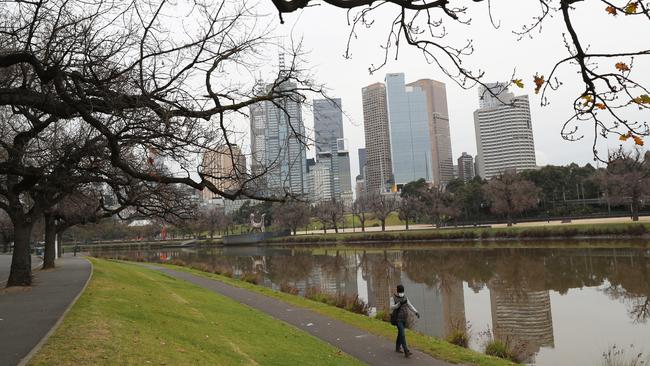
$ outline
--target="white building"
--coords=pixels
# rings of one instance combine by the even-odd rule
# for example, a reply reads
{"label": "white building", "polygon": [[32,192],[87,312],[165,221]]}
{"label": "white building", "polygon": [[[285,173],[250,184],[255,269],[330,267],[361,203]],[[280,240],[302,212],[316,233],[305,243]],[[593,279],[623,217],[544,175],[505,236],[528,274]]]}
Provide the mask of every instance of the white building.
{"label": "white building", "polygon": [[480,108],[474,112],[474,120],[478,154],[477,161],[478,170],[476,174],[485,179],[498,175],[509,169],[520,170],[535,169],[536,165],[535,152],[529,101],[526,95],[516,97],[499,83],[487,84],[496,96],[492,95],[483,87],[479,88]]}

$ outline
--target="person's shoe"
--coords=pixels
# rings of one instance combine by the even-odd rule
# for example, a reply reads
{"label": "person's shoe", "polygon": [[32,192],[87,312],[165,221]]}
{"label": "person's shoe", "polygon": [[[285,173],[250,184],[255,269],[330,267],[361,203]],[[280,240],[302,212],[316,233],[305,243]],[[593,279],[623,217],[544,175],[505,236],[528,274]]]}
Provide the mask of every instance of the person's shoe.
{"label": "person's shoe", "polygon": [[403,353],[403,351],[399,348],[394,351],[398,353]]}
{"label": "person's shoe", "polygon": [[412,354],[413,353],[409,351],[405,351],[404,354],[406,358],[409,358]]}

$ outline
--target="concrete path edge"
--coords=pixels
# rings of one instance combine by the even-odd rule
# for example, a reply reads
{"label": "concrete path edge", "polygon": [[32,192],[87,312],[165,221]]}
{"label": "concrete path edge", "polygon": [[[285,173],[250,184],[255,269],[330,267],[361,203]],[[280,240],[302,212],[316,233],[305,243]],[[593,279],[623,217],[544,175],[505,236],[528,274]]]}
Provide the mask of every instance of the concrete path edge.
{"label": "concrete path edge", "polygon": [[52,327],[34,347],[16,366],[26,366],[36,354],[45,344],[49,338],[59,327],[71,309],[76,303],[78,299],[82,296],[90,282],[93,276],[94,268],[92,262],[85,257],[84,258],[90,265],[90,274],[83,287],[75,297],[70,303],[66,309],[58,319]]}

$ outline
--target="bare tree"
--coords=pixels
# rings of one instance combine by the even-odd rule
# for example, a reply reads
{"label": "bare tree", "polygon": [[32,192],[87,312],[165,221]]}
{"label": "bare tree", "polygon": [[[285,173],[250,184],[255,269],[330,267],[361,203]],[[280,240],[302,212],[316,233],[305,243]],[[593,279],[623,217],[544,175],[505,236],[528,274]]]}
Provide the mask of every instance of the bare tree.
{"label": "bare tree", "polygon": [[[646,43],[633,41],[627,49],[616,46],[608,39],[603,40],[588,37],[589,29],[580,30],[575,27],[576,18],[587,8],[601,8],[601,17],[618,17],[619,21],[628,22],[640,28],[650,20],[650,5],[647,1],[601,0],[590,2],[575,0],[538,0],[539,13],[523,25],[511,30],[519,39],[533,37],[544,28],[550,28],[551,18],[559,18],[562,22],[556,34],[567,54],[556,61],[540,58],[539,73],[522,77],[514,70],[509,81],[496,90],[486,87],[486,92],[496,96],[510,85],[525,88],[523,79],[530,80],[536,94],[540,94],[540,105],[548,105],[547,94],[568,85],[582,85],[572,102],[573,111],[566,121],[561,132],[562,138],[574,141],[585,137],[579,128],[583,125],[590,134],[594,156],[603,160],[596,148],[598,139],[613,134],[625,139],[633,139],[635,144],[642,145],[644,137],[649,135],[648,121],[626,116],[638,108],[650,110],[650,90],[637,78],[644,73],[633,74],[635,58],[650,57],[650,51]],[[488,16],[494,28],[501,28],[500,15],[492,10],[495,2],[481,0],[460,4],[447,0],[426,0],[418,1],[388,0],[379,2],[372,0],[327,0],[326,4],[348,10],[349,35],[345,49],[345,57],[350,57],[353,43],[364,29],[370,29],[376,34],[377,27],[386,26],[386,42],[382,44],[383,58],[379,64],[371,64],[368,70],[372,73],[384,67],[391,56],[397,59],[401,46],[408,45],[420,51],[425,61],[434,65],[462,88],[471,88],[477,84],[485,86],[485,71],[467,66],[469,57],[474,53],[473,40],[463,36],[461,43],[457,44],[448,36],[464,27],[474,27],[471,19],[481,15]],[[279,12],[281,22],[284,15],[314,5],[314,0],[271,0]],[[562,80],[560,75],[575,75],[576,79]],[[515,10],[511,16],[520,19],[521,13]],[[394,14],[386,20],[386,11]],[[593,24],[601,24],[598,19],[592,19]],[[619,32],[619,28],[611,30],[612,34]]]}
{"label": "bare tree", "polygon": [[365,232],[365,224],[369,214],[370,208],[371,210],[370,203],[370,197],[367,193],[362,193],[354,202],[352,206],[352,214],[358,218],[360,222],[361,226],[362,232]]}
{"label": "bare tree", "polygon": [[513,221],[513,215],[534,207],[538,204],[538,198],[540,190],[531,182],[522,178],[512,171],[506,171],[506,172],[494,177],[484,186],[485,192],[491,204],[491,211],[497,214],[505,214],[507,219],[507,225],[512,227]]}
{"label": "bare tree", "polygon": [[316,216],[322,222],[323,226],[324,233],[326,233],[327,226],[331,226],[337,234],[339,225],[342,221],[344,216],[344,206],[341,201],[334,200],[329,201],[325,201],[321,202],[314,206],[314,212]]}
{"label": "bare tree", "polygon": [[453,203],[453,199],[452,195],[441,187],[437,186],[431,186],[426,189],[423,194],[422,197],[423,210],[434,225],[439,228],[445,220],[456,215],[457,211]]}
{"label": "bare tree", "polygon": [[405,229],[409,231],[409,220],[415,220],[420,212],[421,212],[422,206],[421,202],[415,197],[410,196],[406,196],[401,198],[398,208],[399,216],[401,220],[405,221]]}
{"label": "bare tree", "polygon": [[310,212],[309,205],[304,202],[293,200],[282,203],[274,203],[273,207],[274,213],[273,217],[276,224],[277,225],[284,228],[288,228],[292,231],[293,235],[297,235],[297,229],[308,224],[310,219]]}
{"label": "bare tree", "polygon": [[2,210],[0,210],[0,239],[2,242],[2,249],[4,253],[9,252],[9,247],[13,239],[13,225],[8,215]]}
{"label": "bare tree", "polygon": [[394,194],[380,194],[376,193],[369,196],[369,202],[370,210],[374,215],[381,223],[382,231],[385,231],[385,224],[387,219],[391,212],[395,210],[397,206],[396,195]]}
{"label": "bare tree", "polygon": [[[14,224],[15,248],[8,285],[30,285],[29,238],[33,224],[39,217],[68,194],[60,183],[62,177],[81,178],[103,161],[131,178],[158,184],[184,184],[197,189],[208,189],[227,198],[259,195],[255,182],[269,167],[250,175],[237,169],[233,173],[238,185],[226,191],[215,185],[210,173],[199,170],[194,157],[199,153],[234,146],[234,132],[229,125],[230,118],[258,102],[290,99],[304,102],[307,93],[320,91],[297,66],[297,53],[290,53],[288,62],[265,89],[261,89],[252,74],[247,80],[232,80],[233,70],[254,69],[267,62],[260,50],[274,42],[272,36],[246,4],[223,2],[208,5],[196,2],[169,2],[162,0],[123,2],[99,0],[52,0],[30,2],[14,1],[2,2],[3,26],[0,30],[0,102],[2,145],[0,150],[1,208],[7,212]],[[47,150],[42,148],[46,141],[62,142],[61,136],[76,131],[78,140]],[[153,168],[163,159],[179,167],[176,173]],[[191,24],[167,15],[176,13],[184,8],[184,15],[193,19]],[[283,197],[260,197],[266,199],[278,199]]]}
{"label": "bare tree", "polygon": [[646,151],[645,156],[640,150],[626,151],[621,148],[614,152],[610,153],[610,159],[607,168],[607,187],[611,189],[612,199],[614,203],[629,205],[631,217],[633,221],[639,221],[639,211],[645,199],[646,203],[650,192],[650,153]]}

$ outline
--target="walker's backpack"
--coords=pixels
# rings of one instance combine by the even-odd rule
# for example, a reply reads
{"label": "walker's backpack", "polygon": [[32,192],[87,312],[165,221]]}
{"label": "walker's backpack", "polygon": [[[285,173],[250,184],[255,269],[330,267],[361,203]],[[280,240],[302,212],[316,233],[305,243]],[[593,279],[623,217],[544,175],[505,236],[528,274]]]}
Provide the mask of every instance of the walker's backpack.
{"label": "walker's backpack", "polygon": [[[398,314],[402,305],[401,301],[400,303],[400,306],[393,310],[390,317],[390,321],[391,325],[395,325],[396,326],[398,322]],[[395,298],[394,300],[396,300]]]}

